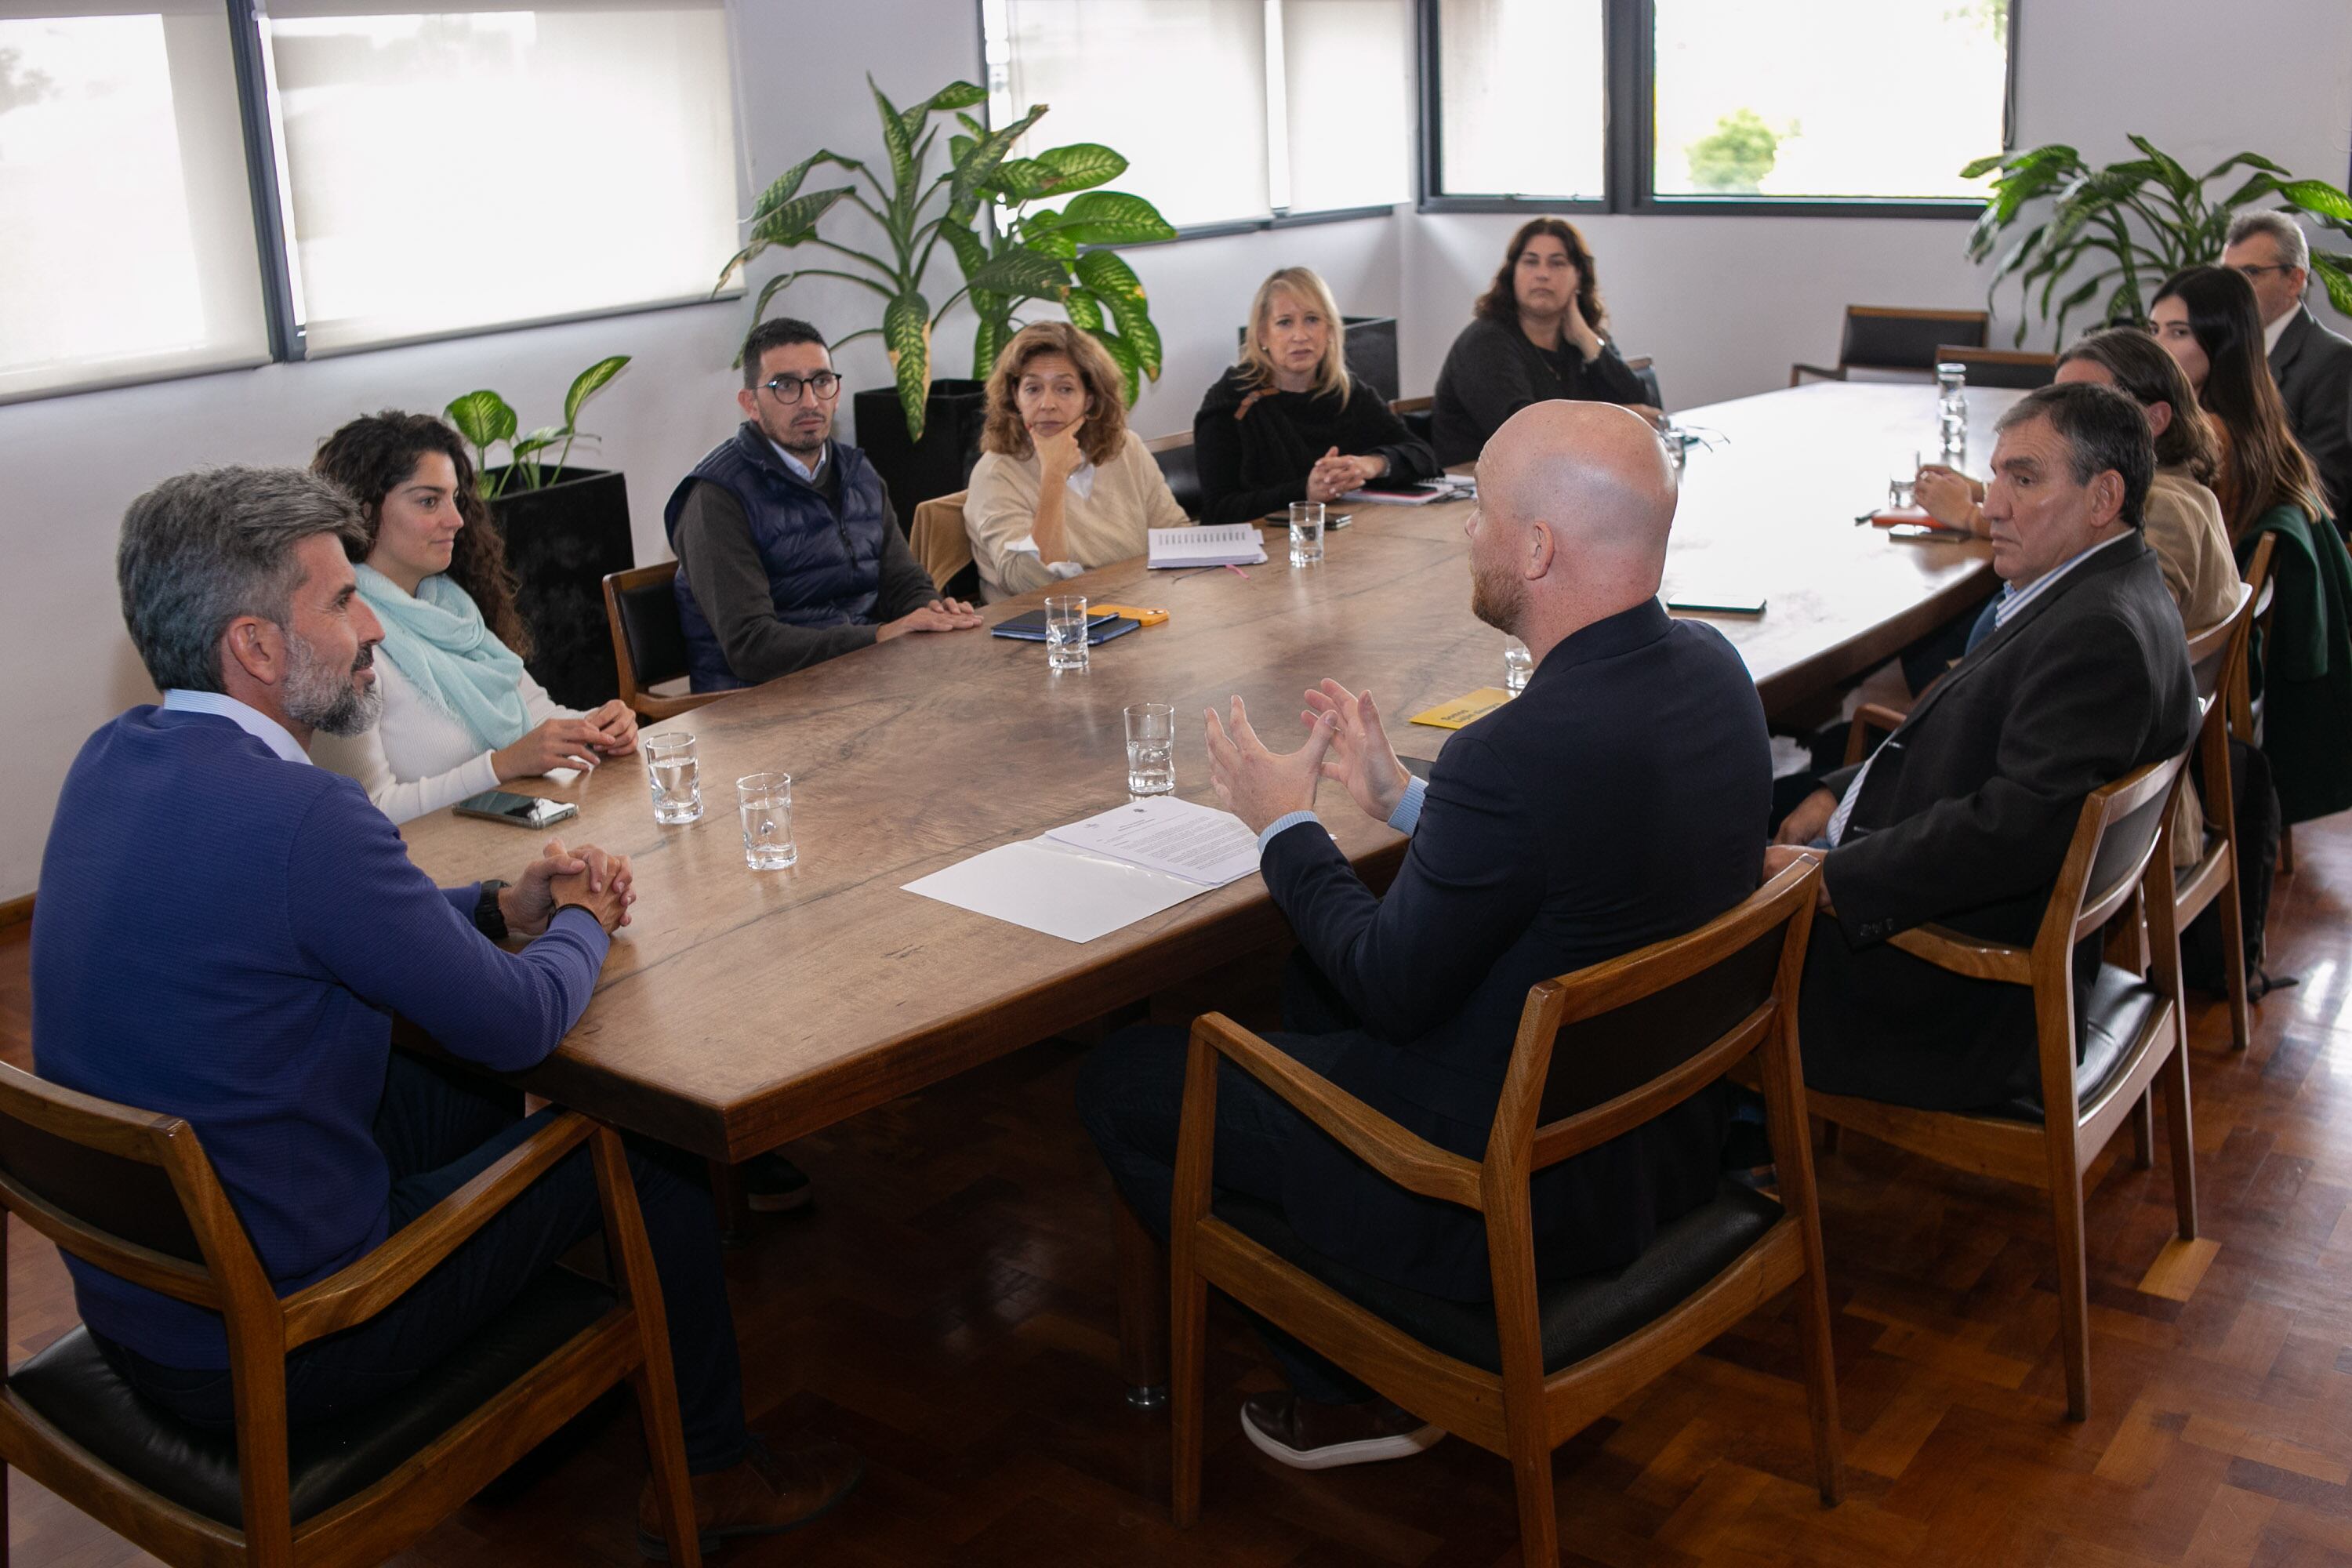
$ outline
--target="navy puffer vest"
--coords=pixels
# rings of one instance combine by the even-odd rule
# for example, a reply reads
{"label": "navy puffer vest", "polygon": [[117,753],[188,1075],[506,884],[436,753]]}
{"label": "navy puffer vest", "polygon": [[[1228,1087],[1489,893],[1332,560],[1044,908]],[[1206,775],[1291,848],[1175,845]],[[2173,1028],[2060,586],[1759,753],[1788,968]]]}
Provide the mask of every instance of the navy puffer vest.
{"label": "navy puffer vest", "polygon": [[[837,510],[814,487],[787,468],[759,426],[746,421],[731,438],[709,452],[673,493],[665,508],[665,529],[674,549],[677,521],[694,484],[706,481],[728,491],[741,508],[767,573],[775,616],[788,626],[821,627],[866,621],[877,603],[885,536],[884,488],[878,476],[858,448],[829,441],[827,459],[840,481]],[[698,606],[682,563],[674,586],[688,650],[691,689],[697,692],[735,689],[746,684],[730,670],[719,637]]]}

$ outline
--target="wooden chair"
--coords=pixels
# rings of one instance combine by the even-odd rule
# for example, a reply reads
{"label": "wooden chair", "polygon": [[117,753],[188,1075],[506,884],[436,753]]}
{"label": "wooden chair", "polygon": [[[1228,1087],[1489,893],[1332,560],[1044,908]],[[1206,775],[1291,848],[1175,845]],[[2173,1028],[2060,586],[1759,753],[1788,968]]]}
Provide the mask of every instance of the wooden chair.
{"label": "wooden chair", "polygon": [[[1175,1180],[1171,1271],[1174,1520],[1188,1527],[1199,1513],[1206,1288],[1213,1284],[1423,1418],[1512,1462],[1526,1563],[1558,1561],[1552,1449],[1786,1288],[1796,1286],[1817,1482],[1825,1504],[1839,1500],[1842,1472],[1828,1314],[1795,1026],[1796,996],[1820,872],[1811,864],[1791,867],[1704,929],[1531,987],[1483,1162],[1431,1145],[1221,1015],[1201,1017],[1192,1033]],[[1228,1058],[1389,1180],[1416,1194],[1481,1213],[1487,1230],[1494,1305],[1449,1303],[1385,1284],[1307,1249],[1272,1206],[1211,1195],[1217,1058]],[[1661,1114],[1753,1056],[1760,1073],[1782,1202],[1727,1182],[1716,1199],[1663,1228],[1647,1251],[1615,1276],[1539,1282],[1530,1220],[1530,1176]]]}
{"label": "wooden chair", "polygon": [[979,596],[979,577],[962,510],[968,491],[961,491],[917,503],[908,531],[910,550],[941,592],[976,603]]}
{"label": "wooden chair", "polygon": [[[2229,689],[2227,724],[2230,737],[2251,748],[2262,744],[2264,700],[2252,690],[2253,655],[2251,638],[2248,654],[2232,669]],[[2255,595],[2252,615],[2254,633],[2261,637],[2266,647],[2274,607],[2276,589],[2271,574],[2276,537],[2266,534],[2259,540],[2242,577]],[[2282,872],[2293,872],[2291,827],[2283,823],[2278,869]]]}
{"label": "wooden chair", "polygon": [[[1807,1102],[1812,1114],[1956,1168],[2047,1188],[2052,1196],[2060,1284],[2060,1331],[2071,1419],[2086,1420],[2089,1410],[2087,1294],[2082,1181],[2094,1160],[2159,1079],[2165,1093],[2179,1236],[2194,1240],[2197,1230],[2189,1080],[2182,1042],[2184,1012],[2168,843],[2170,806],[2188,752],[2094,791],[2085,801],[2034,943],[2020,949],[1927,924],[1894,936],[1893,945],[1928,963],[1977,980],[2031,987],[2034,999],[2041,1089],[2039,1105],[2021,1102],[1984,1113],[1930,1112],[1811,1089]],[[2152,980],[2102,962],[2079,1035],[2072,982],[2074,945],[2099,931],[2138,896],[2150,926]]]}
{"label": "wooden chair", "polygon": [[648,688],[687,675],[688,655],[673,584],[678,564],[675,561],[610,574],[602,580],[621,699],[629,708],[649,721],[665,721],[715,700],[726,693],[658,695]]}
{"label": "wooden chair", "polygon": [[1844,381],[1853,370],[1912,373],[1931,378],[1937,355],[1952,345],[1982,347],[1988,339],[1989,315],[1987,311],[1849,306],[1845,312],[1838,363],[1832,367],[1792,363],[1790,386],[1797,386],[1805,375]]}
{"label": "wooden chair", "polygon": [[1946,343],[1938,345],[1935,351],[1937,363],[1956,363],[1965,365],[1969,385],[2031,390],[2053,384],[2057,370],[2057,354]]}
{"label": "wooden chair", "polygon": [[[661,1294],[622,1145],[615,1132],[578,1114],[562,1114],[353,1265],[279,1300],[188,1122],[85,1096],[0,1065],[0,1205],[88,1265],[224,1316],[236,1414],[234,1436],[184,1426],[131,1391],[79,1327],[16,1366],[0,1386],[0,1459],[147,1551],[173,1564],[352,1565],[378,1563],[404,1550],[542,1440],[625,1377],[640,1405],[672,1563],[699,1563]],[[553,1269],[415,1387],[320,1426],[289,1434],[283,1373],[289,1352],[378,1315],[551,1168],[584,1143],[593,1159],[615,1289]]]}
{"label": "wooden chair", "polygon": [[2174,927],[2180,931],[2219,900],[2225,984],[2233,1050],[2247,1049],[2250,1035],[2235,806],[2228,749],[2228,694],[2236,683],[2238,665],[2247,657],[2253,623],[2254,589],[2242,583],[2238,602],[2229,617],[2189,637],[2189,654],[2204,712],[2196,746],[2200,783],[2199,820],[2174,822],[2175,838],[2186,828],[2196,833],[2200,855],[2193,864],[2176,868],[2173,881]]}

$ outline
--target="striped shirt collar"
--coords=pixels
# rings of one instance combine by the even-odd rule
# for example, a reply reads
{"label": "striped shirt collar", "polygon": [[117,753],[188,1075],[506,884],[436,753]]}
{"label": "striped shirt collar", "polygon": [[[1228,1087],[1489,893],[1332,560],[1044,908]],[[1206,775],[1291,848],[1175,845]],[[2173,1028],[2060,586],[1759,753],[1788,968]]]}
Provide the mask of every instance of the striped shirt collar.
{"label": "striped shirt collar", "polygon": [[2126,540],[2138,538],[2138,529],[2127,528],[2123,532],[2092,546],[2052,570],[2021,589],[2013,584],[2005,585],[1994,611],[1995,628],[2003,626],[2028,605],[2092,556]]}

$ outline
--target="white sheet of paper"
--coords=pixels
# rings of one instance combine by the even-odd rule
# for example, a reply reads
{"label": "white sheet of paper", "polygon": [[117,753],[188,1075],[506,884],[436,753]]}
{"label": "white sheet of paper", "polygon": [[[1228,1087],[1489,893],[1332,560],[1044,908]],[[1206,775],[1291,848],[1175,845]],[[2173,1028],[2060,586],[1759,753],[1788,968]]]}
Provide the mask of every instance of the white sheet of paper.
{"label": "white sheet of paper", "polygon": [[1089,942],[1210,890],[1202,883],[1117,860],[1042,837],[1004,845],[904,885],[904,890],[1075,942]]}
{"label": "white sheet of paper", "polygon": [[1257,869],[1259,857],[1255,836],[1234,815],[1167,795],[1140,798],[1071,825],[1048,830],[1047,837],[1212,887],[1223,886]]}

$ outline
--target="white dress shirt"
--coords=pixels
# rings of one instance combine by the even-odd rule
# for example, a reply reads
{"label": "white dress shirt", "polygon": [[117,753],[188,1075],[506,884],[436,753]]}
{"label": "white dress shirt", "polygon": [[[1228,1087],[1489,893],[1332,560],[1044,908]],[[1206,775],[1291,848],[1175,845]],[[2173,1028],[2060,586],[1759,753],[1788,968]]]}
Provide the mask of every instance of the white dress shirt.
{"label": "white dress shirt", "polygon": [[311,764],[311,757],[281,724],[248,705],[225,694],[173,688],[164,693],[162,706],[165,710],[204,713],[226,719],[264,742],[280,759],[305,765]]}

